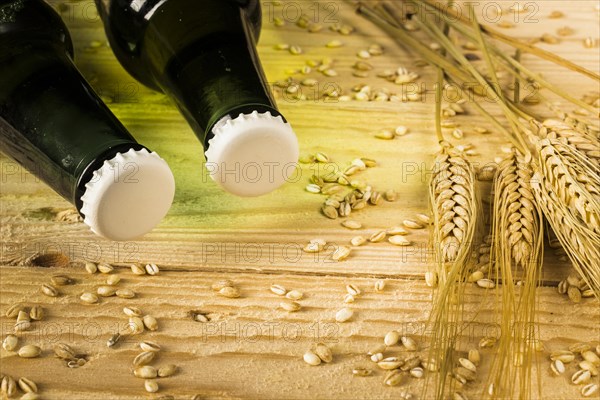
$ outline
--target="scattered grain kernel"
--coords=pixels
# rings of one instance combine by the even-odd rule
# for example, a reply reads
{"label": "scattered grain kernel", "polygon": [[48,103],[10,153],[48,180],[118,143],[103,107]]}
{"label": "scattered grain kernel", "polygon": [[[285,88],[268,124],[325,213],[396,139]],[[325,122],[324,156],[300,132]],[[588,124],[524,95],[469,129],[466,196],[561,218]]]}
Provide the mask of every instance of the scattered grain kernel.
{"label": "scattered grain kernel", "polygon": [[37,305],[34,305],[30,310],[29,315],[31,320],[38,321],[43,319],[44,315],[45,315],[44,310],[41,306]]}
{"label": "scattered grain kernel", "polygon": [[84,292],[80,297],[81,301],[88,304],[93,304],[98,302],[98,297],[96,294],[87,292]]}
{"label": "scattered grain kernel", "polygon": [[346,287],[347,293],[355,297],[360,296],[362,292],[361,291],[356,285],[352,284],[347,284]]}
{"label": "scattered grain kernel", "polygon": [[425,273],[425,281],[427,286],[432,287],[437,287],[438,281],[438,277],[437,272],[433,271],[429,271]]}
{"label": "scattered grain kernel", "polygon": [[99,263],[97,267],[99,272],[106,274],[113,272],[114,268],[112,265],[105,263]]}
{"label": "scattered grain kernel", "polygon": [[146,264],[145,269],[147,274],[153,276],[159,274],[160,271],[158,266],[155,264],[150,263],[152,264]]}
{"label": "scattered grain kernel", "polygon": [[397,357],[388,357],[383,359],[378,362],[377,363],[380,368],[386,370],[394,370],[398,368],[404,364],[404,361],[400,359]]}
{"label": "scattered grain kernel", "polygon": [[51,277],[51,282],[53,285],[60,286],[69,285],[75,282],[69,277],[65,275],[55,275]]}
{"label": "scattered grain kernel", "polygon": [[384,384],[388,386],[396,386],[402,383],[403,379],[404,379],[403,375],[400,371],[396,370],[390,370],[386,375],[384,379]]}
{"label": "scattered grain kernel", "polygon": [[109,275],[106,282],[107,284],[112,286],[116,285],[120,282],[121,278],[117,275],[116,274],[114,275]]}
{"label": "scattered grain kernel", "polygon": [[293,55],[298,55],[303,53],[303,51],[301,47],[296,45],[293,45],[289,47],[289,53]]}
{"label": "scattered grain kernel", "polygon": [[386,140],[390,140],[394,138],[394,136],[395,136],[393,132],[389,130],[382,130],[375,133],[375,138]]}
{"label": "scattered grain kernel", "polygon": [[578,370],[572,375],[571,379],[572,383],[577,384],[575,385],[584,384],[590,381],[591,377],[591,375],[590,371],[586,370]]}
{"label": "scattered grain kernel", "polygon": [[411,219],[407,219],[403,221],[403,225],[407,228],[412,229],[423,229],[424,227],[421,223],[415,220]]}
{"label": "scattered grain kernel", "polygon": [[115,295],[117,290],[115,287],[111,286],[99,286],[97,289],[97,293],[99,296],[106,297],[110,297]]}
{"label": "scattered grain kernel", "polygon": [[459,358],[459,364],[466,369],[470,371],[475,372],[477,371],[477,369],[474,363],[472,363],[469,359],[465,358]]}
{"label": "scattered grain kernel", "polygon": [[375,291],[379,292],[383,292],[384,288],[385,290],[386,282],[383,280],[378,280],[374,283],[374,287]]}
{"label": "scattered grain kernel", "polygon": [[346,294],[344,297],[344,303],[349,304],[354,302],[355,301],[355,297],[354,296],[350,294]]}
{"label": "scattered grain kernel", "polygon": [[590,397],[598,393],[599,389],[599,385],[595,383],[591,383],[586,385],[581,388],[581,392],[584,397]]}
{"label": "scattered grain kernel", "polygon": [[291,290],[284,296],[287,298],[294,301],[302,299],[304,295],[303,294],[301,291],[297,290]]}
{"label": "scattered grain kernel", "polygon": [[333,359],[332,351],[331,350],[328,346],[323,343],[319,343],[315,346],[315,350],[314,352],[323,362],[328,363],[332,361]]}
{"label": "scattered grain kernel", "polygon": [[352,371],[353,376],[364,377],[371,376],[372,374],[372,370],[364,368],[354,368]]}
{"label": "scattered grain kernel", "polygon": [[130,299],[135,297],[135,292],[129,289],[118,289],[115,294],[116,294],[117,297],[123,298]]}
{"label": "scattered grain kernel", "polygon": [[491,279],[483,278],[485,279],[480,279],[476,281],[477,285],[482,288],[489,289],[491,289],[495,287],[496,286],[494,281],[490,280]]}
{"label": "scattered grain kernel", "polygon": [[16,394],[17,390],[17,386],[15,381],[14,380],[11,376],[4,376],[1,381],[1,391],[0,393],[4,393],[8,399],[12,397]]}
{"label": "scattered grain kernel", "polygon": [[554,360],[551,364],[551,369],[553,373],[557,376],[558,376],[565,372],[565,367],[563,362],[559,360]]}
{"label": "scattered grain kernel", "polygon": [[397,227],[392,227],[386,230],[386,233],[391,236],[402,235],[407,235],[410,233],[406,229],[400,226],[395,226]]}
{"label": "scattered grain kernel", "polygon": [[600,357],[590,350],[586,350],[588,351],[583,351],[581,354],[584,360],[589,362],[595,365],[596,366],[600,366]]}
{"label": "scattered grain kernel", "polygon": [[287,292],[287,289],[281,285],[276,284],[272,284],[270,287],[270,291],[275,294],[279,296],[285,296]]}
{"label": "scattered grain kernel", "polygon": [[412,242],[407,239],[403,236],[399,235],[389,236],[388,241],[392,244],[398,246],[408,246],[412,245]]}
{"label": "scattered grain kernel", "polygon": [[476,349],[470,349],[468,353],[468,360],[476,366],[478,366],[481,360],[481,357],[479,351]]}
{"label": "scattered grain kernel", "polygon": [[18,350],[18,355],[23,358],[33,358],[38,357],[41,353],[41,348],[35,345],[26,345],[22,347]]}
{"label": "scattered grain kernel", "polygon": [[383,241],[386,237],[387,235],[386,231],[378,231],[374,233],[369,237],[369,241],[374,243]]}
{"label": "scattered grain kernel", "polygon": [[577,303],[581,302],[582,297],[580,289],[574,286],[570,286],[567,291],[567,294],[569,298],[572,302]]}
{"label": "scattered grain kernel", "polygon": [[313,352],[309,350],[305,354],[304,352],[303,358],[306,363],[312,366],[316,366],[320,364],[322,360],[320,359],[318,355]]}
{"label": "scattered grain kernel", "polygon": [[145,328],[151,331],[156,331],[158,328],[158,321],[153,316],[149,315],[146,315],[142,318]]}
{"label": "scattered grain kernel", "polygon": [[479,345],[480,348],[489,348],[494,346],[496,342],[496,338],[489,336],[485,336],[487,337],[484,337],[480,340]]}
{"label": "scattered grain kernel", "polygon": [[143,313],[142,312],[139,308],[131,306],[127,306],[129,307],[124,307],[123,310],[124,314],[130,317],[141,317]]}
{"label": "scattered grain kernel", "polygon": [[415,351],[419,348],[415,340],[410,337],[404,336],[403,335],[400,339],[403,346],[409,351]]}
{"label": "scattered grain kernel", "polygon": [[346,227],[346,228],[354,230],[363,228],[362,227],[362,225],[360,222],[353,220],[345,220],[342,222],[342,226]]}
{"label": "scattered grain kernel", "polygon": [[10,352],[14,351],[17,347],[19,341],[18,337],[12,334],[8,334],[3,341],[2,346],[6,351],[10,351]]}
{"label": "scattered grain kernel", "polygon": [[117,332],[118,333],[113,334],[107,341],[106,343],[108,348],[113,347],[119,342],[121,338],[121,334]]}
{"label": "scattered grain kernel", "polygon": [[291,312],[295,312],[300,310],[302,306],[298,303],[294,301],[283,301],[279,303],[279,307],[286,311]]}
{"label": "scattered grain kernel", "polygon": [[333,252],[332,256],[332,260],[337,261],[341,261],[345,259],[349,256],[351,251],[348,247],[344,246],[340,246]]}
{"label": "scattered grain kernel", "polygon": [[154,359],[156,355],[156,352],[152,351],[144,351],[136,356],[133,361],[133,366],[138,367],[150,364]]}
{"label": "scattered grain kernel", "polygon": [[41,292],[45,295],[51,297],[57,297],[59,294],[58,290],[53,286],[49,284],[42,284],[41,287]]}
{"label": "scattered grain kernel", "polygon": [[130,267],[133,274],[138,275],[145,275],[146,273],[146,269],[140,265],[138,264],[132,264]]}
{"label": "scattered grain kernel", "polygon": [[135,369],[134,372],[134,376],[145,379],[152,379],[157,377],[157,371],[155,367],[146,365],[147,366],[142,366]]}
{"label": "scattered grain kernel", "polygon": [[97,272],[98,269],[97,264],[96,264],[92,262],[86,262],[85,264],[85,268],[86,270],[89,274],[93,274]]}
{"label": "scattered grain kernel", "polygon": [[150,393],[153,393],[158,392],[159,388],[159,385],[157,381],[153,379],[146,379],[144,383],[145,390]]}
{"label": "scattered grain kernel", "polygon": [[141,317],[130,317],[128,323],[128,328],[131,334],[139,334],[143,332],[144,330],[144,323]]}
{"label": "scattered grain kernel", "polygon": [[356,246],[360,246],[366,242],[367,240],[365,237],[361,236],[354,236],[350,241],[351,245]]}
{"label": "scattered grain kernel", "polygon": [[392,330],[386,334],[384,338],[384,342],[386,346],[391,346],[395,345],[399,342],[400,338],[398,331]]}
{"label": "scattered grain kernel", "polygon": [[158,369],[157,374],[160,377],[168,377],[173,375],[177,372],[178,368],[176,365],[172,364],[168,364]]}
{"label": "scattered grain kernel", "polygon": [[564,363],[569,363],[573,361],[574,361],[575,357],[574,353],[570,351],[562,350],[558,350],[560,351],[555,351],[551,353],[550,358],[552,361],[557,360],[559,360]]}
{"label": "scattered grain kernel", "polygon": [[336,313],[335,317],[336,321],[341,323],[345,322],[349,320],[353,317],[354,313],[355,312],[351,309],[346,307],[341,309]]}
{"label": "scattered grain kernel", "polygon": [[229,286],[221,288],[218,292],[218,294],[224,297],[231,298],[236,298],[240,297],[240,293],[238,289],[234,287]]}

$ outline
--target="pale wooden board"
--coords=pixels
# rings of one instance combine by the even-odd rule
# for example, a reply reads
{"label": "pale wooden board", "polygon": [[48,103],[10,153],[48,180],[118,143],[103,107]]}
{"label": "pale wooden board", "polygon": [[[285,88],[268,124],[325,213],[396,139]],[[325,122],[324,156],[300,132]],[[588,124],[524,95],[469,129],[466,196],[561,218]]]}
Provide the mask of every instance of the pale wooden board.
{"label": "pale wooden board", "polygon": [[[137,84],[118,65],[108,46],[94,51],[85,50],[92,40],[106,41],[100,22],[94,15],[92,2],[73,2],[63,14],[74,38],[77,64],[98,92],[115,100],[109,105],[137,139],[166,158],[176,175],[177,193],[172,209],[160,226],[141,240],[128,243],[112,242],[93,236],[84,225],[53,221],[55,212],[45,211],[45,206],[63,210],[70,205],[3,155],[0,207],[3,263],[19,263],[39,253],[58,249],[77,262],[100,259],[122,265],[129,262],[155,262],[169,272],[163,280],[128,279],[144,297],[133,303],[149,302],[148,311],[161,318],[161,331],[155,335],[183,368],[180,375],[164,382],[165,392],[187,394],[198,392],[215,397],[316,398],[381,398],[398,395],[398,390],[381,387],[381,377],[353,380],[348,371],[355,363],[364,362],[363,351],[398,323],[426,319],[430,291],[423,287],[422,278],[429,262],[426,229],[410,235],[416,246],[403,250],[381,242],[356,249],[350,259],[342,263],[327,262],[331,250],[317,258],[297,251],[311,238],[323,237],[335,245],[344,244],[355,234],[341,227],[339,221],[326,220],[318,211],[323,198],[303,191],[315,166],[303,165],[301,179],[259,199],[240,199],[222,192],[204,173],[202,149],[190,129],[166,97]],[[298,134],[302,153],[325,152],[342,168],[355,157],[367,156],[377,159],[380,165],[357,176],[377,188],[398,190],[399,200],[352,214],[367,228],[359,233],[368,234],[426,210],[426,172],[437,146],[433,128],[433,96],[431,92],[422,103],[375,103],[278,100],[279,106]],[[339,21],[357,27],[357,33],[344,37],[327,30],[311,35],[290,24],[277,29],[266,19],[258,48],[270,83],[285,78],[285,69],[302,67],[307,59],[334,58],[339,77],[325,78],[312,72],[322,85],[335,82],[346,92],[364,80],[350,76],[355,53],[376,41],[386,47],[385,55],[369,60],[378,71],[404,66],[412,70],[413,58],[376,28],[353,14],[351,5],[337,1]],[[341,356],[335,364],[310,370],[300,359],[311,338],[289,343],[278,335],[273,339],[261,337],[256,343],[227,341],[223,344],[212,336],[210,345],[193,344],[198,332],[183,316],[192,306],[227,313],[227,322],[299,322],[304,328],[317,321],[328,321],[339,306],[347,277],[370,289],[374,277],[390,277],[389,291],[382,295],[370,294],[354,305],[359,309],[358,321],[340,327],[333,350]],[[52,379],[38,372],[61,365],[49,357],[34,361],[41,368],[2,353],[2,373],[25,374],[41,382],[46,398],[104,398],[117,395],[146,397],[139,381],[129,376],[126,366],[134,354],[131,345],[110,353],[100,341],[88,346],[80,336],[73,341],[92,353],[95,362],[79,370],[59,370],[60,379]],[[539,22],[504,31],[526,39],[569,25],[577,31],[558,45],[539,45],[594,71],[598,71],[598,49],[583,49],[582,40],[589,35],[597,39],[598,15],[593,1],[537,2]],[[576,307],[557,295],[552,287],[541,289],[542,335],[553,350],[577,340],[598,341],[598,303],[588,299]],[[50,308],[51,321],[61,324],[82,319],[99,324],[106,335],[117,320],[123,320],[114,304],[124,304],[118,299],[96,307],[73,306],[77,299],[69,295]],[[47,276],[46,270],[2,268],[0,311],[16,300],[25,300]],[[471,130],[485,123],[475,112],[456,119],[466,134],[463,143],[473,143],[481,155],[473,160],[481,164],[488,163],[501,153],[499,148],[506,141],[497,134],[481,136]],[[529,56],[526,64],[577,97],[598,87],[589,80]],[[265,290],[273,281],[307,291],[306,310],[289,317],[274,310],[278,301]],[[231,277],[241,284],[245,299],[229,300],[214,297],[205,287],[217,277]],[[562,379],[549,379],[544,365],[545,398],[574,398],[578,393]],[[557,261],[549,249],[543,275],[544,281],[551,286],[567,275],[569,267]],[[371,137],[377,129],[393,129],[398,125],[409,126],[410,134],[391,143]],[[277,43],[299,44],[306,52],[298,57],[272,48]],[[367,81],[375,88],[386,87],[397,93],[398,88],[373,75]],[[420,72],[430,91],[433,87],[434,71],[428,67]],[[339,49],[325,49],[323,45],[331,39],[341,39],[346,45]],[[562,9],[567,17],[551,21],[546,17],[552,9]],[[302,1],[293,3],[310,8],[314,2]],[[113,356],[117,367],[105,367]],[[469,303],[467,309],[476,310],[478,303]],[[537,112],[550,115],[542,105]],[[72,295],[82,289],[68,288]]]}
{"label": "pale wooden board", "polygon": [[[1,350],[2,372],[14,376],[26,376],[38,383],[45,398],[145,398],[141,380],[131,375],[131,361],[138,352],[137,343],[144,339],[159,342],[164,350],[154,365],[173,363],[180,366],[180,374],[160,380],[163,391],[183,400],[198,392],[211,398],[342,398],[396,398],[403,388],[419,395],[422,381],[410,380],[401,388],[387,388],[382,385],[383,374],[367,359],[366,352],[380,342],[387,331],[397,329],[415,338],[423,346],[421,336],[425,329],[432,291],[421,281],[390,278],[383,293],[375,292],[371,278],[324,277],[310,279],[282,274],[162,272],[159,276],[135,276],[127,269],[116,269],[122,280],[119,286],[130,288],[139,295],[133,299],[105,298],[97,305],[82,305],[77,296],[105,282],[106,275],[98,274],[91,276],[77,267],[43,269],[5,266],[1,270],[0,322],[3,336],[11,331],[14,322],[3,315],[12,302],[44,306],[48,315],[43,321],[35,323],[32,331],[21,334],[21,344],[39,344],[44,350],[42,358],[24,360],[11,353]],[[544,399],[577,398],[577,388],[566,383],[566,377],[550,378],[547,354],[579,341],[597,344],[600,333],[600,318],[590,299],[579,305],[570,304],[567,298],[557,296],[553,288],[542,288],[540,292],[539,333],[546,349],[540,356],[541,375],[546,383],[542,394]],[[479,311],[475,321],[468,325],[465,348],[476,346],[482,335],[497,335],[498,327],[494,323],[494,296],[474,287],[467,298],[465,319],[470,322],[474,317],[473,310]],[[127,305],[136,306],[159,320],[159,330],[130,338],[113,349],[106,348],[105,340],[128,322],[120,308]],[[52,355],[52,346],[58,342],[70,343],[76,350],[89,354],[90,362],[80,369],[69,369]],[[268,287],[273,283],[304,292],[303,309],[295,313],[287,313],[277,308],[281,298],[271,293]],[[311,368],[302,361],[302,355],[313,343],[326,341],[334,352],[334,363]],[[334,313],[344,305],[342,301],[347,283],[356,284],[364,293],[351,307],[356,311],[353,319],[345,323],[335,323]],[[58,271],[76,279],[77,285],[60,287],[61,297],[50,298],[41,294],[38,287]],[[237,300],[217,296],[210,288],[211,283],[223,278],[232,278],[243,295]],[[483,362],[478,380],[467,392],[476,399],[492,356],[490,350],[482,350]],[[213,320],[205,324],[192,321],[187,314],[191,309],[210,313]],[[374,368],[374,377],[352,378],[351,369],[358,366]],[[385,355],[408,355],[397,346],[389,349]],[[567,370],[572,373],[576,367],[572,364]]]}

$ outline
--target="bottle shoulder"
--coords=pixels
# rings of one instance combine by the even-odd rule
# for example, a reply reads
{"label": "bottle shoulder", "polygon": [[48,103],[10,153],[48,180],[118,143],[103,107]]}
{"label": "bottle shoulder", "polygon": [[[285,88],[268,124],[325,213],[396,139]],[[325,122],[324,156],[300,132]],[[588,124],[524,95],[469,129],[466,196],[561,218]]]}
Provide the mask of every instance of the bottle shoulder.
{"label": "bottle shoulder", "polygon": [[21,46],[25,46],[36,43],[54,46],[67,52],[70,57],[73,57],[73,47],[70,35],[66,26],[56,11],[49,5],[42,0],[15,0],[11,1],[5,1],[0,4],[0,30],[2,33],[0,36],[0,46],[7,45],[12,47]]}

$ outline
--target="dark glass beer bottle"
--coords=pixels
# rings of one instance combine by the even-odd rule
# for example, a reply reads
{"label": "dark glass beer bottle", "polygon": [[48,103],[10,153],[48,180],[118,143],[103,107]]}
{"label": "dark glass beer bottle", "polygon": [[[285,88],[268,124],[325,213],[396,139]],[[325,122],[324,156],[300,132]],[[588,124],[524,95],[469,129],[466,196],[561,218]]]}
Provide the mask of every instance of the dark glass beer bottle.
{"label": "dark glass beer bottle", "polygon": [[277,109],[264,75],[256,50],[261,22],[261,8],[258,0],[96,0],[112,48],[118,60],[131,75],[150,88],[163,92],[172,98],[204,146],[209,174],[226,190],[241,196],[257,196],[274,190],[294,174],[298,155],[298,143],[293,130]]}
{"label": "dark glass beer bottle", "polygon": [[42,0],[0,0],[0,136],[1,150],[54,189],[59,194],[77,207],[85,222],[95,233],[114,240],[129,240],[142,235],[153,228],[166,214],[172,202],[174,193],[174,178],[165,161],[136,141],[103,103],[79,72],[73,62],[73,46],[67,29],[57,13]]}

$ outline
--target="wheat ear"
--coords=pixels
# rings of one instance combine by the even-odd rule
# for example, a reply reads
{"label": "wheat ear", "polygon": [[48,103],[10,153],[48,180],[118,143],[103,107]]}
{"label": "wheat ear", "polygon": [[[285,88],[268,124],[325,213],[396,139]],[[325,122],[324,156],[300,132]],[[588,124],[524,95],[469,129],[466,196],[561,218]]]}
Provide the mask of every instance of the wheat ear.
{"label": "wheat ear", "polygon": [[436,385],[436,398],[443,398],[446,387],[448,372],[452,370],[454,359],[453,355],[461,327],[464,290],[464,282],[470,274],[473,265],[470,261],[476,229],[477,216],[480,209],[476,193],[474,169],[461,152],[443,143],[443,147],[436,157],[433,172],[429,186],[429,197],[434,223],[432,234],[433,247],[436,257],[436,270],[438,278],[438,289],[435,293],[432,313],[430,319],[433,325],[432,343],[429,356],[440,368],[440,375]]}
{"label": "wheat ear", "polygon": [[[500,163],[495,180],[494,193],[494,217],[493,228],[495,241],[491,245],[497,272],[502,281],[502,291],[501,335],[498,345],[498,350],[490,375],[490,380],[495,389],[491,397],[497,398],[514,396],[517,386],[519,395],[528,399],[531,391],[531,368],[535,350],[530,343],[537,343],[536,332],[534,328],[536,304],[535,292],[541,275],[543,232],[542,215],[535,201],[530,182],[533,174],[531,154],[522,155],[515,151],[512,155]],[[516,279],[520,280],[520,286],[515,284]]]}

